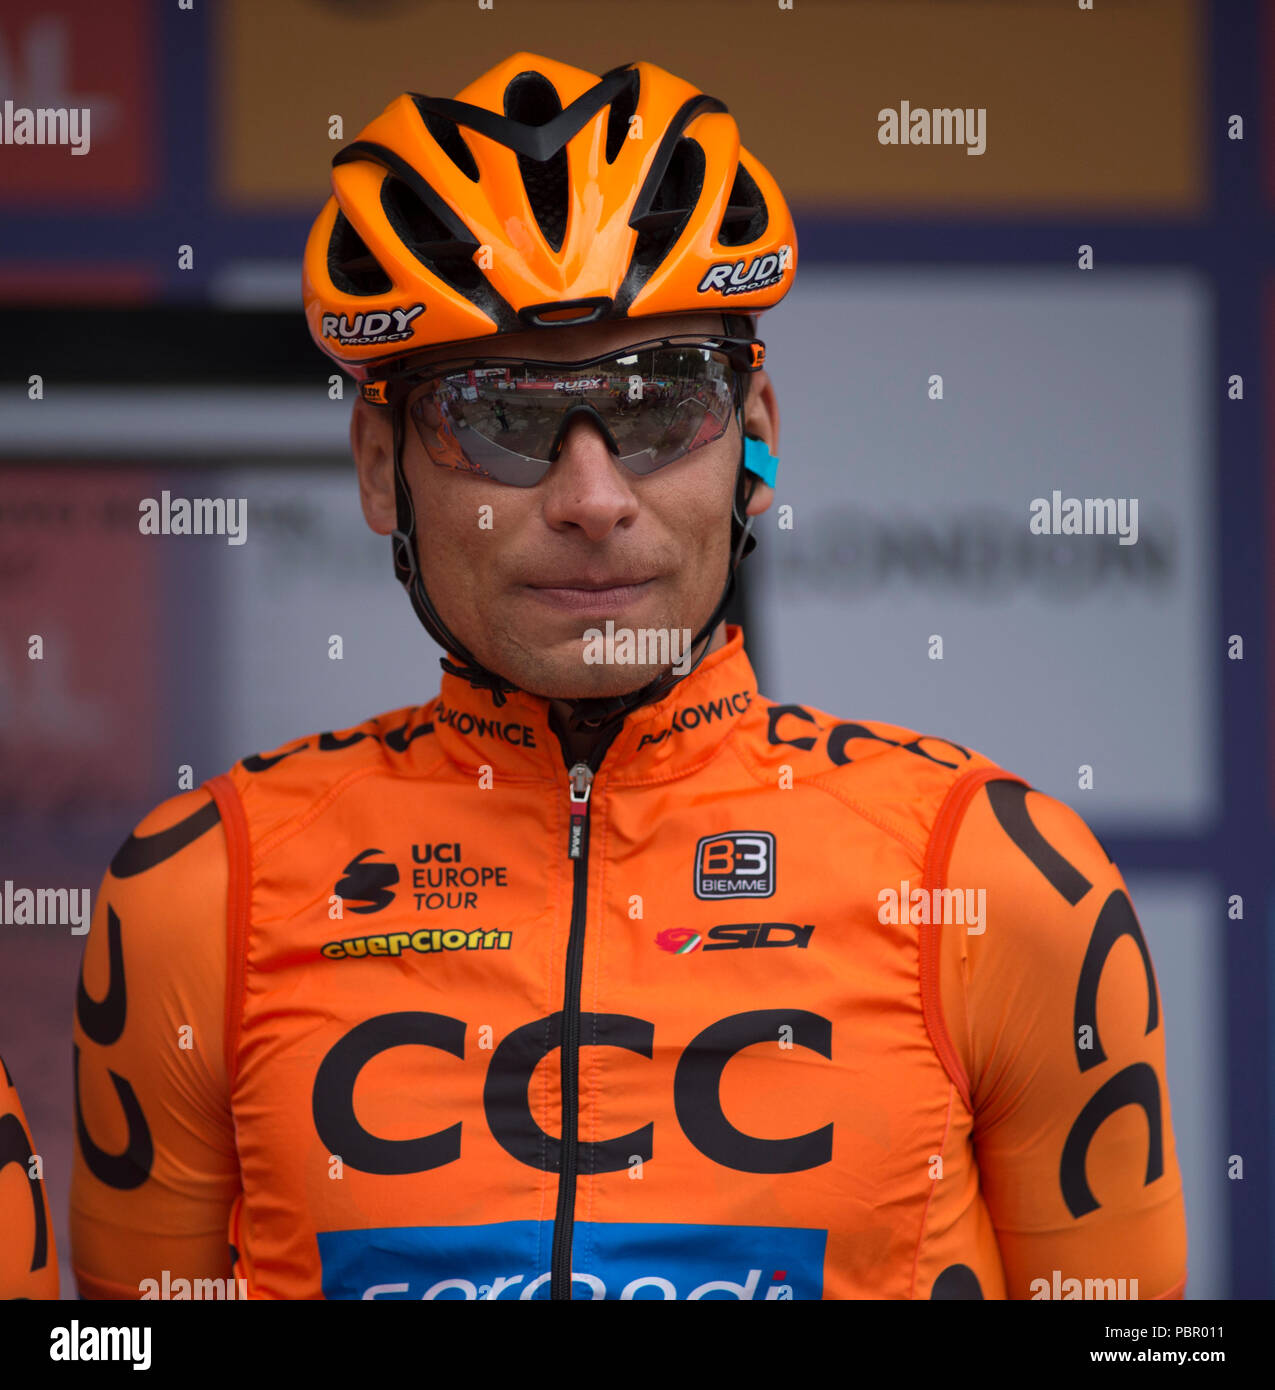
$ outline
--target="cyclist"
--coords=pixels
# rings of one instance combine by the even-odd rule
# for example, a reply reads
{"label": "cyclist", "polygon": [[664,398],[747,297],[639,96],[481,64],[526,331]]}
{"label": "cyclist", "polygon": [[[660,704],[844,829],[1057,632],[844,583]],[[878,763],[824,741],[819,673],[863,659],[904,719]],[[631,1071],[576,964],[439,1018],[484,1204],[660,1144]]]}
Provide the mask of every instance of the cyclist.
{"label": "cyclist", "polygon": [[[305,252],[305,307],[315,342],[360,383],[350,433],[365,520],[391,540],[395,570],[425,628],[446,651],[440,692],[424,702],[256,755],[147,815],[110,864],[84,958],[77,1042],[73,1264],[85,1297],[130,1297],[146,1278],[242,1279],[253,1298],[922,1298],[1181,1297],[1186,1277],[1185,1225],[1164,1068],[1164,1023],[1149,952],[1120,874],[1077,813],[951,739],[768,700],[759,693],[739,628],[722,620],[755,521],[773,500],[779,409],[754,321],[790,289],[797,260],[792,220],[773,177],[743,148],[725,105],[648,62],[596,74],[520,52],[449,100],[404,94],[334,158],[333,189]],[[459,387],[504,364],[520,383],[504,400],[517,450],[482,418],[454,428]],[[640,411],[597,388],[624,379]]]}

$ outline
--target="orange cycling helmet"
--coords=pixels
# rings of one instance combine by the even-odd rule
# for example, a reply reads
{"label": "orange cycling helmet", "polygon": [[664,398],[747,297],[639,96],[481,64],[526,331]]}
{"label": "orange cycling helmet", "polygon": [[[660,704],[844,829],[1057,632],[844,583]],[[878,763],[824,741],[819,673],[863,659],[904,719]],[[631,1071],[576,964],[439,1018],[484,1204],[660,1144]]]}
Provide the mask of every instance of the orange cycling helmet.
{"label": "orange cycling helmet", "polygon": [[[791,215],[773,178],[740,144],[737,126],[723,103],[651,63],[629,63],[598,75],[535,55],[518,52],[448,100],[411,93],[400,95],[333,159],[332,195],[311,228],[304,257],[303,289],[308,328],[318,347],[360,383],[367,401],[391,406],[398,525],[392,538],[395,571],[429,635],[461,662],[441,661],[444,669],[490,691],[498,707],[517,686],[482,665],[448,629],[425,590],[416,555],[414,510],[402,467],[403,419],[378,377],[410,371],[413,357],[440,346],[533,329],[706,310],[723,312],[727,332],[752,337],[750,317],[778,302],[792,285],[797,245]],[[736,478],[729,573],[715,612],[691,642],[700,652],[685,673],[668,672],[631,695],[573,700],[570,727],[617,730],[628,710],[663,697],[698,664],[734,593],[737,564],[756,544],[746,515],[749,444],[744,442]],[[765,349],[757,343],[749,371],[761,367]]]}
{"label": "orange cycling helmet", "polygon": [[409,93],[399,96],[333,159],[333,194],[311,228],[304,259],[304,300],[309,329],[317,345],[361,383],[388,361],[441,345],[532,328],[705,310],[754,314],[776,304],[790,288],[797,260],[792,217],[772,176],[740,145],[737,125],[722,102],[649,62],[622,65],[602,75],[522,52],[488,71],[452,100]]}

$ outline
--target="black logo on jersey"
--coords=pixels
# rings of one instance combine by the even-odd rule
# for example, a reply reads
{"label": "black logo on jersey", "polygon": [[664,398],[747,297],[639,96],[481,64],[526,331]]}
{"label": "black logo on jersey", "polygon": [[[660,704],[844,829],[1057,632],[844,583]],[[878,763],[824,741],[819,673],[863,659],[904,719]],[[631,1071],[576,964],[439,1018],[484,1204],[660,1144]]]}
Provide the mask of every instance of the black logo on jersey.
{"label": "black logo on jersey", "polygon": [[[855,756],[847,751],[847,745],[860,740],[889,745],[948,768],[957,768],[959,764],[933,754],[921,746],[923,742],[942,744],[959,753],[968,762],[971,756],[968,750],[946,739],[920,734],[907,743],[901,743],[877,733],[861,722],[837,722],[827,731],[825,749],[827,755],[835,765],[843,765],[855,761]],[[814,735],[823,733],[812,713],[798,705],[771,705],[767,711],[768,725],[768,741],[771,746],[785,745],[804,750],[813,750],[818,742]],[[813,726],[814,733],[806,732],[789,738],[779,732],[780,720],[797,720]],[[796,735],[801,728],[801,722],[794,726],[785,722],[785,728]]]}
{"label": "black logo on jersey", "polygon": [[[1153,1066],[1139,1060],[1123,1066],[1100,1085],[1075,1118],[1064,1143],[1059,1166],[1060,1192],[1073,1218],[1080,1219],[1101,1206],[1089,1184],[1085,1166],[1089,1148],[1100,1126],[1110,1115],[1130,1105],[1141,1109],[1147,1122],[1147,1157],[1143,1181],[1145,1187],[1164,1175],[1164,1127],[1159,1079]],[[1145,1035],[1160,1027],[1158,992],[1149,952],[1131,902],[1122,890],[1110,892],[1093,925],[1075,990],[1073,1042],[1078,1069],[1083,1073],[1110,1061],[1097,1033],[1097,999],[1101,976],[1116,940],[1127,934],[1138,947],[1145,971],[1148,999]],[[1088,894],[1094,885],[1047,840],[1032,820],[1026,801],[1029,787],[998,778],[986,784],[986,795],[1001,828],[1065,901],[1076,907]],[[1078,1039],[1086,1026],[1093,1042],[1092,1049],[1082,1049]]]}
{"label": "black logo on jersey", "polygon": [[774,922],[716,925],[703,934],[693,928],[683,927],[665,929],[656,934],[655,942],[663,950],[673,954],[687,955],[701,949],[705,951],[797,946],[802,949],[807,949],[814,928],[813,924],[802,925]]}
{"label": "black logo on jersey", "polygon": [[[807,1132],[780,1138],[749,1135],[725,1116],[721,1077],[739,1052],[763,1042],[772,1045],[785,1027],[794,1046],[831,1059],[833,1021],[813,1012],[786,1007],[735,1014],[713,1021],[687,1043],[678,1058],[672,1081],[673,1112],[686,1139],[711,1162],[741,1173],[774,1175],[802,1172],[829,1163],[833,1155],[833,1122]],[[402,1011],[366,1018],[336,1041],[318,1066],[312,1092],[313,1123],[326,1152],[341,1155],[346,1168],[377,1175],[401,1175],[436,1170],[462,1158],[462,1144],[481,1144],[471,1112],[432,1132],[413,1137],[384,1137],[367,1129],[355,1112],[354,1096],[364,1067],[382,1052],[411,1045],[459,1059],[467,1057],[467,1021],[436,1012]],[[562,1165],[562,1139],[541,1129],[532,1095],[538,1064],[562,1047],[563,1015],[559,1011],[512,1029],[489,1055],[482,1095],[482,1117],[492,1138],[513,1158],[539,1172],[558,1173]],[[656,1120],[650,1118],[625,1135],[578,1141],[580,1171],[591,1174],[627,1172],[634,1154],[649,1162],[655,1151]],[[650,1057],[656,1045],[657,1024],[631,1015],[579,1013],[577,1028],[592,1044]],[[661,1036],[659,1056],[671,1055],[677,1045]],[[658,1124],[670,1130],[665,1103]],[[766,1128],[783,1127],[782,1112]]]}
{"label": "black logo on jersey", "polygon": [[702,948],[704,952],[721,950],[795,946],[806,950],[814,929],[813,924],[799,925],[790,923],[766,922],[750,924],[731,924],[714,926],[707,932],[707,942]]}
{"label": "black logo on jersey", "polygon": [[771,897],[775,890],[775,836],[769,831],[731,831],[701,838],[697,844],[693,869],[694,891],[697,898],[709,900],[737,897]]}
{"label": "black logo on jersey", "polygon": [[[28,1135],[16,1113],[5,1113],[0,1116],[0,1172],[12,1163],[18,1166],[26,1177],[29,1173],[30,1160],[34,1155]],[[34,1233],[32,1256],[28,1271],[34,1273],[48,1264],[48,1227],[42,1178],[29,1179],[29,1189],[33,1205]],[[13,1085],[5,1066],[6,1084]],[[15,1217],[17,1212],[9,1212]]]}
{"label": "black logo on jersey", "polygon": [[678,708],[674,713],[668,727],[657,733],[644,733],[637,744],[638,751],[648,744],[657,744],[674,734],[695,729],[702,724],[709,725],[715,720],[725,720],[748,710],[754,693],[746,689],[708,702],[702,701],[692,706]]}
{"label": "black logo on jersey", "polygon": [[112,859],[109,869],[113,876],[120,879],[137,875],[163,863],[219,823],[220,817],[217,802],[213,800],[164,831],[142,836],[131,833]]}
{"label": "black logo on jersey", "polygon": [[334,891],[346,904],[363,903],[363,906],[350,905],[349,910],[354,913],[367,914],[381,911],[393,901],[395,894],[388,889],[399,882],[399,871],[394,863],[369,861],[369,856],[384,853],[379,848],[370,848],[363,851],[345,866],[344,875],[335,886]]}
{"label": "black logo on jersey", "polygon": [[[430,720],[409,729],[407,723],[383,735],[359,730],[345,737],[330,731],[320,734],[316,747],[318,752],[335,752],[357,744],[366,738],[371,738],[398,753],[404,753],[415,738],[433,731],[434,725]],[[255,754],[241,760],[241,766],[248,772],[257,774],[268,770],[284,760],[312,747],[308,737],[293,747],[273,755]]]}
{"label": "black logo on jersey", "polygon": [[982,1300],[984,1296],[977,1275],[967,1264],[955,1263],[946,1267],[935,1279],[930,1296],[932,1300]]}
{"label": "black logo on jersey", "polygon": [[[89,1134],[81,1106],[80,1047],[73,1043],[73,1088],[77,1137],[87,1167],[98,1180],[118,1190],[133,1190],[147,1181],[155,1155],[150,1129],[130,1081],[108,1068],[108,1074],[127,1124],[127,1138],[123,1149],[113,1153],[97,1145]],[[89,1041],[107,1048],[120,1038],[126,1024],[127,1000],[120,918],[108,904],[108,949],[110,972],[106,995],[100,1000],[92,999],[84,986],[82,957],[76,1004],[77,1023]]]}

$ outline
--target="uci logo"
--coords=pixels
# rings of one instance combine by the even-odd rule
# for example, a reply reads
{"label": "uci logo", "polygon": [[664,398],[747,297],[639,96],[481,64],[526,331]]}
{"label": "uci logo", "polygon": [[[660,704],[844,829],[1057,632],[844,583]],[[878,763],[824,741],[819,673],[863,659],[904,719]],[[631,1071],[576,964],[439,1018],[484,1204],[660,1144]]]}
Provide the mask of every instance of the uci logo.
{"label": "uci logo", "polygon": [[[333,893],[348,904],[351,912],[365,914],[381,911],[393,901],[395,894],[389,889],[399,882],[399,870],[393,863],[370,861],[368,857],[384,853],[379,848],[370,848],[364,850],[345,866],[344,875],[335,885]],[[356,902],[365,905],[355,907]]]}

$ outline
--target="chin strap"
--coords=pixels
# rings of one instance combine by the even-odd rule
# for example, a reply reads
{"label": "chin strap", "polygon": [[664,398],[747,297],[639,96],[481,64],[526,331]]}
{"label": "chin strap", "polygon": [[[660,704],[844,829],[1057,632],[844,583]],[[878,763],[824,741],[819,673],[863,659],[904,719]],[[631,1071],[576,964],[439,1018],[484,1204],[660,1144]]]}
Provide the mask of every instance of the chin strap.
{"label": "chin strap", "polygon": [[425,590],[416,556],[414,504],[402,468],[404,425],[402,405],[396,403],[391,407],[396,505],[398,528],[391,533],[393,564],[396,577],[406,590],[417,617],[436,643],[461,659],[459,664],[440,657],[442,670],[469,681],[472,686],[490,690],[496,708],[506,704],[506,695],[519,689],[482,665],[446,627]]}
{"label": "chin strap", "polygon": [[[398,528],[391,533],[394,573],[407,592],[417,617],[433,640],[460,660],[439,659],[442,670],[467,681],[473,688],[490,690],[495,707],[504,706],[507,695],[521,689],[482,665],[446,627],[425,590],[416,557],[414,504],[402,468],[404,421],[402,407],[396,403],[391,407],[395,487]],[[631,710],[663,698],[673,687],[693,671],[707,653],[711,637],[735,593],[737,564],[756,547],[756,537],[752,534],[753,520],[745,511],[752,489],[745,463],[749,453],[743,431],[743,402],[736,404],[741,436],[741,449],[732,508],[732,552],[726,584],[711,617],[692,641],[691,649],[700,649],[687,671],[679,674],[672,668],[637,691],[615,697],[586,697],[565,701],[572,709],[568,724],[569,731],[597,730],[623,720]]]}

